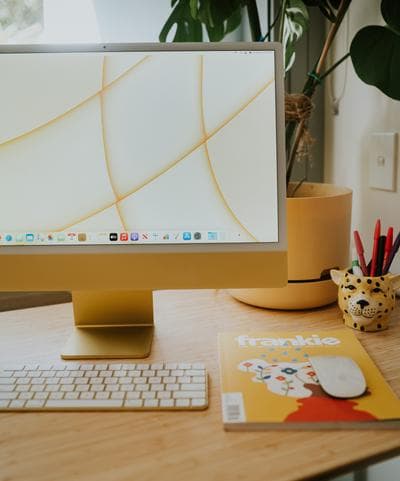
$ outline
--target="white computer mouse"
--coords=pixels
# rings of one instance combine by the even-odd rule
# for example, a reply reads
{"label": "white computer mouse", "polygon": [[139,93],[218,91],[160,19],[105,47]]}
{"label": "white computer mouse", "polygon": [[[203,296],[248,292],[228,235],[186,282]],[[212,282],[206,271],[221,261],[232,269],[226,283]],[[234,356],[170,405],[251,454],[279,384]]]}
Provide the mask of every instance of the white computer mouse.
{"label": "white computer mouse", "polygon": [[363,373],[357,363],[352,358],[341,356],[310,356],[309,360],[316,374],[322,389],[329,395],[336,398],[352,398],[360,396],[365,393],[367,386]]}

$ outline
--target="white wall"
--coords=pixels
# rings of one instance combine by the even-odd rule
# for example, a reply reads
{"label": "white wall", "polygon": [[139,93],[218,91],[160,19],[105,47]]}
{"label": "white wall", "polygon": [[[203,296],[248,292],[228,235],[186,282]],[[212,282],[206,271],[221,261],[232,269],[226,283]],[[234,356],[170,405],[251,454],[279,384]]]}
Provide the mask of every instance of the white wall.
{"label": "white wall", "polygon": [[[388,192],[372,189],[368,185],[369,171],[368,167],[369,135],[373,132],[400,132],[400,102],[389,99],[377,89],[363,83],[356,75],[350,60],[348,60],[347,77],[344,94],[339,107],[339,116],[332,115],[329,88],[326,88],[325,141],[325,181],[347,186],[353,189],[353,228],[360,229],[369,256],[374,225],[377,218],[381,218],[385,227],[392,225],[398,233],[400,229],[399,207],[400,203],[400,167],[397,171],[396,192]],[[349,36],[350,40],[363,25],[383,23],[380,12],[380,1],[354,0],[350,10]],[[399,479],[400,458],[369,468],[367,474],[367,481],[382,481]],[[343,25],[335,45],[335,59],[340,58],[349,48],[345,44],[347,26]],[[342,64],[333,75],[333,86],[336,94],[341,91],[345,77],[345,68]],[[392,272],[400,272],[400,254],[392,268]]]}
{"label": "white wall", "polygon": [[[344,97],[340,104],[339,116],[332,116],[328,87],[326,92],[325,147],[325,181],[347,186],[353,189],[353,227],[359,229],[369,252],[372,241],[373,228],[377,218],[381,217],[385,228],[391,224],[398,233],[400,227],[399,207],[400,205],[400,169],[397,170],[397,192],[386,192],[369,188],[368,183],[368,147],[369,135],[373,132],[400,132],[400,102],[389,99],[377,89],[363,83],[356,75],[350,60],[348,60],[348,73]],[[379,0],[368,1],[354,0],[350,12],[350,40],[363,25],[382,23]],[[346,29],[344,25],[337,39],[335,57],[339,58],[345,51],[345,36]],[[335,92],[340,91],[343,85],[345,66],[340,66],[333,78]],[[400,254],[391,271],[400,272]]]}

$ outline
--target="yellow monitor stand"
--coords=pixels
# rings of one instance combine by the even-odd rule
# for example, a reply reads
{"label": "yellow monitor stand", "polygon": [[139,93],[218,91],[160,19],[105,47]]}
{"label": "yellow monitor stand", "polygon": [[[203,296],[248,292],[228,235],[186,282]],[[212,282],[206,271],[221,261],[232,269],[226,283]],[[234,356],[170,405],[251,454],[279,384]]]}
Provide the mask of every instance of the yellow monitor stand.
{"label": "yellow monitor stand", "polygon": [[62,359],[83,359],[144,358],[150,354],[154,330],[153,311],[153,299],[151,290],[127,290],[117,291],[76,291],[72,293],[75,322],[74,330],[61,355]]}

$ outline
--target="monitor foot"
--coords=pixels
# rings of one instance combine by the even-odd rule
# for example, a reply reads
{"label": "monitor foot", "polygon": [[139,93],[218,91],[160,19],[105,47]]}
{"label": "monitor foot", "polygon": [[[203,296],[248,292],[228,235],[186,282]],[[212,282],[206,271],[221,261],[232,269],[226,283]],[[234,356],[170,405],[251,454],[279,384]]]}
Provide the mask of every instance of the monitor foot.
{"label": "monitor foot", "polygon": [[133,327],[97,327],[81,328],[75,327],[63,350],[61,357],[68,360],[75,359],[113,359],[144,358],[150,355],[154,330],[154,326],[135,326]]}
{"label": "monitor foot", "polygon": [[114,291],[84,291],[72,292],[72,296],[75,322],[73,332],[61,355],[62,359],[112,359],[143,358],[149,356],[154,332],[152,290]]}

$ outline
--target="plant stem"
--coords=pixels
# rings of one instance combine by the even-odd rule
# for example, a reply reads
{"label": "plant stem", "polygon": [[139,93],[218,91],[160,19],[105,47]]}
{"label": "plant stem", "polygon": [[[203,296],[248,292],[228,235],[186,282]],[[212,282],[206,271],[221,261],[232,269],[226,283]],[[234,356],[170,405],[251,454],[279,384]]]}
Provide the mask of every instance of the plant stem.
{"label": "plant stem", "polygon": [[272,40],[270,38],[272,31],[272,30],[276,24],[280,16],[281,9],[281,5],[272,23],[270,24],[269,24],[267,33],[262,37],[261,41],[265,41],[267,39],[268,41]]}
{"label": "plant stem", "polygon": [[350,52],[349,52],[346,54],[340,59],[336,62],[320,76],[321,81],[322,80],[326,77],[333,71],[344,61],[350,56]]}
{"label": "plant stem", "polygon": [[262,37],[261,27],[260,22],[258,8],[255,0],[247,0],[246,4],[251,32],[253,42],[254,41],[260,41]]}
{"label": "plant stem", "polygon": [[271,0],[267,0],[267,13],[268,31],[263,40],[268,39],[266,40],[270,41],[271,25],[272,25],[271,20],[271,12],[272,14],[271,7]]}
{"label": "plant stem", "polygon": [[[310,98],[314,95],[316,88],[320,83],[322,78],[320,75],[322,69],[324,65],[330,48],[346,13],[350,5],[352,0],[342,0],[338,10],[336,22],[332,24],[325,41],[320,55],[312,76],[310,74],[305,84],[302,93]],[[288,185],[290,180],[297,152],[304,130],[306,124],[305,120],[301,120],[296,127],[296,123],[292,122],[288,124],[286,131],[287,150],[289,154],[289,158],[287,162],[287,171],[286,180]],[[293,135],[295,134],[295,138],[292,144]],[[290,151],[290,145],[293,145]]]}
{"label": "plant stem", "polygon": [[282,0],[281,7],[281,13],[279,27],[279,34],[278,41],[282,43],[283,43],[284,31],[284,24],[286,8],[287,0]]}

